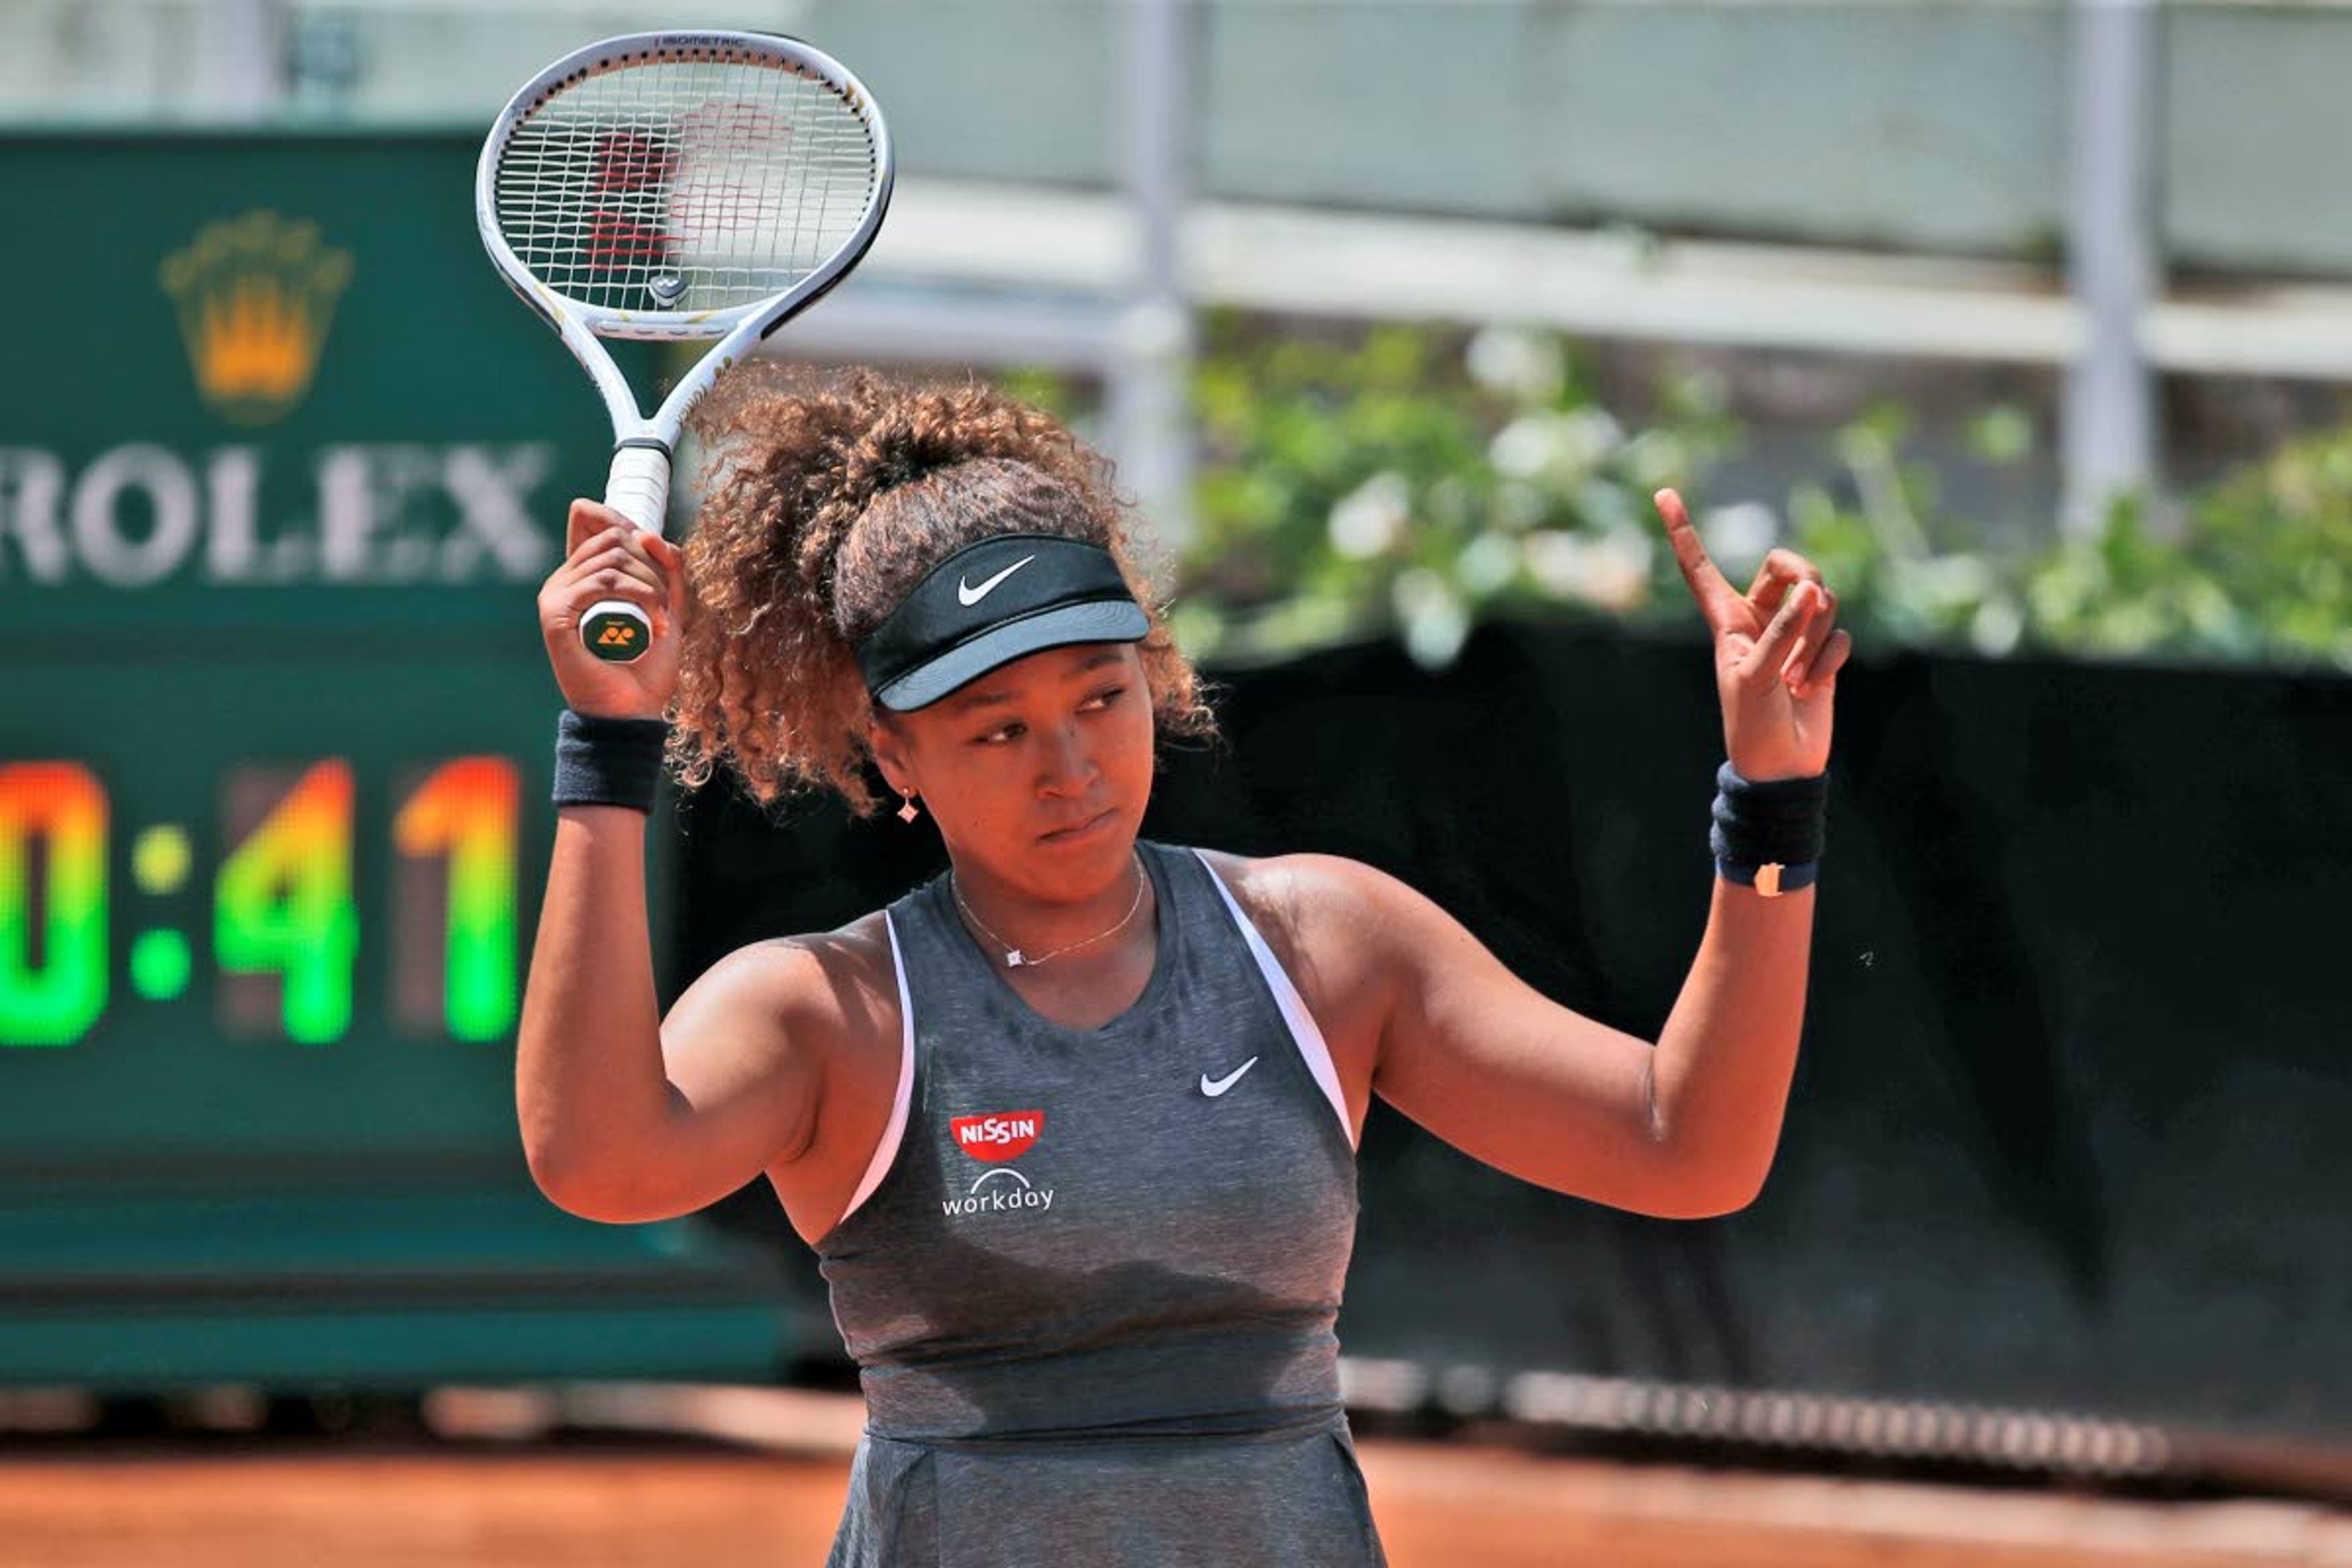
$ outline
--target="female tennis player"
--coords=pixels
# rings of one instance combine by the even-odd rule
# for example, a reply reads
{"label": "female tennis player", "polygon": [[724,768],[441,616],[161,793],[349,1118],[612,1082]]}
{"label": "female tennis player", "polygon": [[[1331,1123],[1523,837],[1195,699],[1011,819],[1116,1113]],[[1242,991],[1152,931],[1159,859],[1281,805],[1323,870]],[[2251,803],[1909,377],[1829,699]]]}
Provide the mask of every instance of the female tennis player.
{"label": "female tennis player", "polygon": [[[1104,464],[1047,416],[981,385],[919,390],[862,370],[805,388],[767,384],[705,418],[717,467],[683,550],[583,500],[538,605],[566,710],[559,720],[556,841],[519,1037],[519,1114],[531,1172],[552,1202],[602,1222],[643,1222],[696,1211],[763,1174],[818,1260],[868,1409],[829,1564],[1335,1565],[1384,1563],[1338,1385],[1336,1321],[1356,1218],[1355,1148],[1373,1094],[1478,1160],[1547,1188],[1662,1218],[1721,1215],[1757,1194],[1777,1143],[1803,1010],[1832,692],[1851,643],[1816,568],[1775,550],[1744,595],[1718,574],[1673,491],[1656,497],[1668,537],[1713,635],[1728,761],[1718,775],[1711,916],[1687,980],[1655,1044],[1584,1018],[1519,981],[1444,909],[1374,867],[1318,853],[1253,858],[1139,838],[1160,735],[1203,733],[1213,721],[1160,612]],[[642,878],[646,824],[666,764],[689,787],[726,766],[762,802],[822,785],[870,816],[877,769],[902,818],[930,814],[951,861],[945,872],[838,930],[756,942],[719,961],[658,1015]],[[578,616],[617,593],[649,612],[654,642],[635,664],[602,663],[582,648]]]}

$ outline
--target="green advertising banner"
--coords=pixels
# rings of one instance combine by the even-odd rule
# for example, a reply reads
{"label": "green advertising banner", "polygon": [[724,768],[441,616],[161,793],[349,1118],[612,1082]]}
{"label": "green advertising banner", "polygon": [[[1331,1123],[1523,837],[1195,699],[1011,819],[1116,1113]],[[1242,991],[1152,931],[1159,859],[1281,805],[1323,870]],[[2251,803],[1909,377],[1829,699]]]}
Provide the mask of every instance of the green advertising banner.
{"label": "green advertising banner", "polygon": [[[324,646],[417,649],[466,633],[507,654],[532,642],[531,592],[562,553],[564,499],[601,489],[610,435],[593,394],[545,328],[505,290],[479,250],[470,203],[471,141],[194,137],[10,141],[6,177],[22,211],[41,213],[52,244],[14,249],[12,296],[25,304],[11,338],[12,374],[0,392],[0,578],[20,632],[218,634],[238,643],[307,633]],[[623,368],[642,379],[643,355]]]}
{"label": "green advertising banner", "polygon": [[[143,1235],[187,1250],[186,1215],[136,1224],[121,1205],[206,1194],[260,1205],[313,1273],[320,1248],[284,1202],[314,1194],[336,1256],[363,1260],[373,1245],[332,1194],[437,1192],[466,1202],[450,1289],[479,1289],[479,1258],[572,1258],[593,1232],[607,1293],[616,1268],[681,1256],[677,1239],[572,1219],[538,1195],[523,1165],[513,1107],[513,1031],[554,818],[547,801],[557,691],[540,642],[534,596],[562,554],[567,499],[602,491],[611,437],[601,405],[554,337],[505,289],[482,255],[471,212],[472,137],[20,136],[0,149],[15,211],[40,214],[45,244],[11,247],[11,373],[0,385],[0,591],[14,637],[0,700],[0,1222],[15,1243],[0,1275],[0,1380],[85,1375],[88,1326],[51,1338],[29,1318],[91,1310],[77,1279],[106,1279],[148,1309],[187,1281],[132,1243]],[[734,1331],[698,1324],[698,1364],[766,1365],[775,1325],[739,1281]],[[191,1328],[119,1376],[234,1375],[241,1355]],[[405,1279],[434,1274],[411,1215],[394,1242]],[[541,1321],[517,1339],[519,1372],[563,1339]],[[499,1245],[480,1245],[482,1194],[500,1194]],[[433,1359],[403,1341],[400,1376]],[[642,353],[622,363],[642,385],[651,368]],[[554,1300],[572,1265],[548,1265]],[[271,1274],[247,1245],[257,1289]]]}

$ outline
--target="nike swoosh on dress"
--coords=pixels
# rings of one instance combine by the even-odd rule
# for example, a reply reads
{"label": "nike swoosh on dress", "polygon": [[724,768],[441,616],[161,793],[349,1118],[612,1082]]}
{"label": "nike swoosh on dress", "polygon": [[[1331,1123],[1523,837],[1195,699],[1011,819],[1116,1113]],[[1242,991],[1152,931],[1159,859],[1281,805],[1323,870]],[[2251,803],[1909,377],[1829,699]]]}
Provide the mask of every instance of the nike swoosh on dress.
{"label": "nike swoosh on dress", "polygon": [[1230,1089],[1260,1058],[1254,1057],[1223,1079],[1213,1080],[1204,1073],[1200,1080],[1202,1093],[1213,1098],[1220,1096]]}

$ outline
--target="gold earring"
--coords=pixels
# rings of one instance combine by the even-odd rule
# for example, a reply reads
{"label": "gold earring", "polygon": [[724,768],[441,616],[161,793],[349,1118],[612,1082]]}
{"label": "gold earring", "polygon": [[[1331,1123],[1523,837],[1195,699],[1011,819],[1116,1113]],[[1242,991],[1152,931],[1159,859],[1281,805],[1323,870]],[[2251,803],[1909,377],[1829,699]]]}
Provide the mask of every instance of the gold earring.
{"label": "gold earring", "polygon": [[912,792],[902,792],[905,796],[905,802],[897,814],[902,821],[910,824],[921,814],[913,803],[914,797]]}

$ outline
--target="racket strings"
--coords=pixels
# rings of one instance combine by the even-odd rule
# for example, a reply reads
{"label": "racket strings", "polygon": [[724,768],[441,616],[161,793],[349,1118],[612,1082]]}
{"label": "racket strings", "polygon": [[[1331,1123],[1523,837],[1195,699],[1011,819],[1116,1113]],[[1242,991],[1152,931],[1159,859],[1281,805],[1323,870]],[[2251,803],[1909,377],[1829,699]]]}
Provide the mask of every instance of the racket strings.
{"label": "racket strings", "polygon": [[619,66],[561,88],[517,123],[501,151],[494,180],[499,227],[523,267],[556,293],[591,306],[646,312],[693,312],[748,304],[788,291],[849,242],[879,191],[877,149],[869,122],[834,87],[774,63],[671,59]]}

